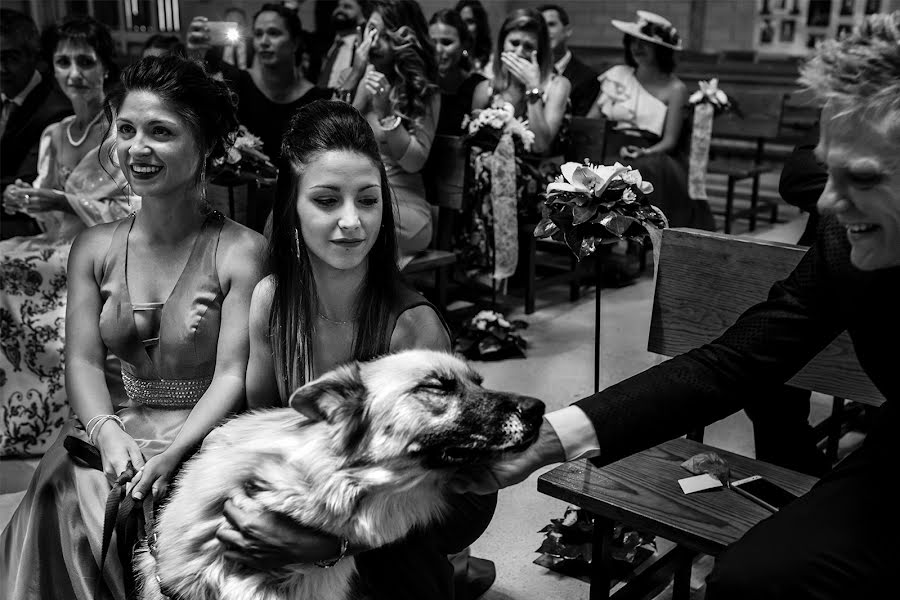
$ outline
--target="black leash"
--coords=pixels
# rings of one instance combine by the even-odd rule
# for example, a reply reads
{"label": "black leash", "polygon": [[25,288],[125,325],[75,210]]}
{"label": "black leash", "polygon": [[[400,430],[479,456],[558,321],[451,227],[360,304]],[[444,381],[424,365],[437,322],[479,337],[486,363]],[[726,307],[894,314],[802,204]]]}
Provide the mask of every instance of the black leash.
{"label": "black leash", "polygon": [[[118,476],[107,497],[105,509],[102,536],[102,546],[99,567],[99,575],[94,594],[95,600],[105,597],[114,597],[105,581],[103,569],[114,531],[119,542],[118,553],[123,569],[126,597],[132,597],[135,587],[135,583],[132,565],[132,553],[135,543],[144,534],[149,535],[153,522],[153,505],[152,496],[148,496],[144,501],[137,502],[124,491],[137,472],[129,460],[125,470]],[[64,441],[64,445],[74,462],[103,472],[102,461],[99,450],[94,446],[74,436],[68,436]],[[155,540],[148,539],[148,543],[153,543],[155,550]]]}

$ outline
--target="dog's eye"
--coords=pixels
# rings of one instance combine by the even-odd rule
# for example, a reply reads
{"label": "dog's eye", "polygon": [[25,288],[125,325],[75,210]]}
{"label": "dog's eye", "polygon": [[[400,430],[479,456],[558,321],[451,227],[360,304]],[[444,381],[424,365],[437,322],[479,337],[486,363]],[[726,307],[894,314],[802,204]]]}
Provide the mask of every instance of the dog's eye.
{"label": "dog's eye", "polygon": [[453,379],[438,377],[434,377],[426,380],[417,386],[420,389],[440,393],[450,393],[456,390],[456,381]]}

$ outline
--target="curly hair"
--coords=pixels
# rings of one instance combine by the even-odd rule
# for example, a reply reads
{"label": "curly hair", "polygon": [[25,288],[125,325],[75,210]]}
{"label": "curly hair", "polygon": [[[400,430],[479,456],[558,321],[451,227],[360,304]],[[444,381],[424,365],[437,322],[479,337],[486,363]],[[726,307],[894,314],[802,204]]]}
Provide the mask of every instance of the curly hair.
{"label": "curly hair", "polygon": [[437,78],[437,65],[434,48],[430,39],[425,18],[418,3],[414,0],[373,0],[367,4],[370,13],[379,13],[385,23],[385,30],[382,35],[390,42],[394,55],[393,66],[396,82],[391,93],[392,108],[396,114],[409,121],[425,115],[433,94],[438,93]]}
{"label": "curly hair", "polygon": [[801,70],[801,82],[821,100],[838,104],[845,113],[870,112],[881,115],[900,110],[900,10],[889,14],[875,14],[868,17],[850,34],[838,40],[828,40],[819,45],[814,55]]}

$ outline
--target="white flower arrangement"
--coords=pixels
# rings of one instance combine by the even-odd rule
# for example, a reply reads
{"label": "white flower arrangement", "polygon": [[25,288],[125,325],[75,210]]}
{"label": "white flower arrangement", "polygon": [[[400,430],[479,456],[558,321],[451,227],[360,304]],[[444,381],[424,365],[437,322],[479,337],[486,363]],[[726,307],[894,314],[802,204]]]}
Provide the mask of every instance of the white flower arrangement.
{"label": "white flower arrangement", "polygon": [[690,105],[697,105],[705,102],[711,104],[716,112],[722,112],[731,108],[731,102],[729,98],[718,86],[718,78],[712,78],[709,82],[703,81],[698,82],[699,89],[694,92],[689,98]]}
{"label": "white flower arrangement", "polygon": [[534,134],[528,127],[528,121],[515,117],[514,107],[509,103],[496,98],[489,108],[473,111],[472,116],[466,115],[463,121],[463,128],[467,130],[469,137],[474,136],[485,127],[495,130],[498,134],[509,133],[521,141],[525,150],[529,152],[535,138]]}

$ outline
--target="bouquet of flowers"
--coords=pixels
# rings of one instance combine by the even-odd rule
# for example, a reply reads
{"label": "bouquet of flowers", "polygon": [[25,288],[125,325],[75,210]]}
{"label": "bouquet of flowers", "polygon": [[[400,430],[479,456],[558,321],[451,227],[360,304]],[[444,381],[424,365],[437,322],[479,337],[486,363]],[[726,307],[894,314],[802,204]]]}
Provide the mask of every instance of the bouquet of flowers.
{"label": "bouquet of flowers", "polygon": [[729,111],[734,108],[731,100],[718,86],[718,78],[712,78],[709,82],[703,81],[698,82],[699,89],[694,92],[689,98],[689,104],[696,106],[700,104],[707,103],[712,106],[716,114]]}
{"label": "bouquet of flowers", "polygon": [[215,179],[229,181],[237,180],[242,181],[249,179],[259,182],[274,180],[277,175],[277,169],[262,151],[263,146],[262,141],[259,137],[249,132],[244,125],[240,125],[232,144],[228,150],[227,155],[216,160],[213,164]]}
{"label": "bouquet of flowers", "polygon": [[501,313],[484,309],[465,323],[462,330],[455,343],[455,351],[472,360],[496,360],[512,357],[524,358],[527,342],[516,332],[527,327],[527,323],[521,320],[507,321]]}
{"label": "bouquet of flowers", "polygon": [[528,121],[516,118],[513,105],[498,98],[494,100],[490,108],[474,111],[471,116],[465,115],[462,126],[467,132],[466,138],[471,142],[487,145],[491,149],[496,146],[503,134],[510,133],[514,140],[521,143],[525,151],[530,151],[534,138],[534,133],[528,129]]}
{"label": "bouquet of flowers", "polygon": [[626,240],[643,242],[644,235],[668,226],[665,216],[647,200],[647,195],[653,192],[652,183],[643,180],[639,171],[618,163],[611,166],[593,165],[586,159],[583,165],[572,162],[566,163],[561,167],[562,175],[548,185],[542,212],[542,219],[535,229],[534,235],[539,238],[550,238],[566,243],[579,260],[592,254],[600,245]]}

